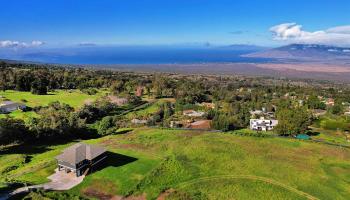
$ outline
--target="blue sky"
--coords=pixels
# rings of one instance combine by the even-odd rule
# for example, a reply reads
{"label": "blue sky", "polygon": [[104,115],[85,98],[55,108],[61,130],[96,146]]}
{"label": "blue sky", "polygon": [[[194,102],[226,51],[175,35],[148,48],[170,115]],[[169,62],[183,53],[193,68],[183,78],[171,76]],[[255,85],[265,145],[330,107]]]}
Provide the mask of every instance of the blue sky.
{"label": "blue sky", "polygon": [[[46,0],[0,0],[1,5],[0,20],[0,41],[3,46],[20,46],[31,47],[44,45],[49,46],[72,46],[82,43],[94,43],[104,45],[133,45],[188,44],[203,43],[207,42],[218,45],[241,44],[252,44],[268,46],[274,46],[294,41],[320,43],[340,43],[345,40],[350,40],[350,0],[344,0],[195,0]],[[329,31],[331,27],[336,27],[333,32]]]}

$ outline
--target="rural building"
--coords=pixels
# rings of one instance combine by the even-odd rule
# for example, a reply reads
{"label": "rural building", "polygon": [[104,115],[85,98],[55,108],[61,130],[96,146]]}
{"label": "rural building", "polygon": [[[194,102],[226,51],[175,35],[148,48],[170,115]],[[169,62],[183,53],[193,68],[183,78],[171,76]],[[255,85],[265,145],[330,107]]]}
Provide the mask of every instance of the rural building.
{"label": "rural building", "polygon": [[76,176],[81,176],[86,171],[98,163],[102,161],[107,157],[105,148],[93,145],[90,145],[82,143],[78,143],[65,149],[61,154],[56,157],[58,165],[58,169],[59,171],[64,170],[68,173],[72,172],[76,174]]}
{"label": "rural building", "polygon": [[261,118],[263,119],[250,119],[250,128],[251,130],[266,131],[272,130],[278,123],[278,120],[269,120],[265,119]]}
{"label": "rural building", "polygon": [[326,114],[328,112],[326,110],[318,109],[314,109],[313,108],[312,113],[314,117],[319,117]]}
{"label": "rural building", "polygon": [[124,105],[128,103],[128,99],[127,98],[123,98],[115,96],[108,96],[108,98],[110,102],[119,106],[120,106]]}
{"label": "rural building", "polygon": [[325,100],[327,101],[323,102],[328,106],[334,106],[335,102],[333,98],[329,98]]}
{"label": "rural building", "polygon": [[198,104],[199,106],[204,107],[208,109],[215,109],[215,104],[214,103],[204,102],[200,103],[202,104]]}
{"label": "rural building", "polygon": [[209,120],[198,120],[200,121],[196,121],[189,124],[186,128],[195,129],[211,129],[211,122],[213,121]]}
{"label": "rural building", "polygon": [[10,101],[5,101],[0,103],[0,113],[7,113],[17,110],[22,110],[26,109],[26,106],[23,104]]}
{"label": "rural building", "polygon": [[183,122],[179,121],[170,121],[170,128],[178,128],[183,127]]}
{"label": "rural building", "polygon": [[131,122],[134,124],[147,124],[148,120],[132,119]]}
{"label": "rural building", "polygon": [[183,113],[183,115],[191,117],[201,117],[205,115],[205,112],[190,110],[184,110]]}
{"label": "rural building", "polygon": [[250,112],[250,113],[252,116],[261,115],[264,113],[262,110],[253,110],[251,111]]}

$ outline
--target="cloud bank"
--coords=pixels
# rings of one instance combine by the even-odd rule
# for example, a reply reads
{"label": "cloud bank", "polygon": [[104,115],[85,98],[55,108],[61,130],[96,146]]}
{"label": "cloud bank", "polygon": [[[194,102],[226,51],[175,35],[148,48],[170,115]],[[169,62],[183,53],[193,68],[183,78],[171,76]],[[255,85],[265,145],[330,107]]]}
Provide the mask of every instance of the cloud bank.
{"label": "cloud bank", "polygon": [[23,48],[36,47],[44,45],[45,43],[41,41],[33,41],[29,43],[16,41],[6,40],[2,40],[4,41],[0,41],[0,48]]}
{"label": "cloud bank", "polygon": [[294,43],[300,43],[319,44],[330,45],[343,46],[350,47],[350,26],[341,26],[330,28],[326,30],[321,30],[312,32],[303,30],[303,26],[296,23],[284,23],[269,28],[273,35],[273,40],[284,41]]}

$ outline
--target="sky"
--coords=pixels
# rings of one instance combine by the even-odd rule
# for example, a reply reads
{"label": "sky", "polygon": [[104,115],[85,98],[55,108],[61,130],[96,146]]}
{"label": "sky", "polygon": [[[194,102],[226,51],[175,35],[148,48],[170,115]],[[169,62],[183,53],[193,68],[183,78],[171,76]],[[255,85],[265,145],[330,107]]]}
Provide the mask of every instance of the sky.
{"label": "sky", "polygon": [[211,44],[216,45],[249,44],[268,46],[276,46],[288,43],[317,43],[350,46],[350,0],[344,0],[46,0],[0,0],[1,9],[0,14],[0,48],[33,48],[41,46],[54,47],[62,46],[91,45],[170,45]]}

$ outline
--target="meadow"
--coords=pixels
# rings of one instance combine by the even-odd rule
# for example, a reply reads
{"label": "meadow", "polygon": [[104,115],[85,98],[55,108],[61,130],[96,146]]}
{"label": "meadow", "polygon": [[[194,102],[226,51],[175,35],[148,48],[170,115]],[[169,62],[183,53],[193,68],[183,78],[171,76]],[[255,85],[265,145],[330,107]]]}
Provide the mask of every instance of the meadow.
{"label": "meadow", "polygon": [[[125,134],[112,135],[97,139],[85,140],[86,143],[98,144],[106,147],[111,155],[104,168],[95,170],[85,178],[81,184],[66,192],[73,195],[82,195],[88,198],[112,197],[129,195],[151,199],[155,199],[160,196],[166,199],[311,199],[347,199],[350,195],[350,149],[292,139],[267,137],[263,138],[258,137],[242,136],[235,134],[149,128],[139,128]],[[66,144],[50,145],[17,146],[3,147],[0,151],[0,182],[18,182],[32,184],[42,183],[47,181],[46,177],[52,173],[55,167],[54,156],[74,142]]]}
{"label": "meadow", "polygon": [[[95,95],[89,95],[84,93],[79,90],[57,90],[50,92],[46,95],[35,95],[30,92],[25,92],[10,90],[5,91],[0,91],[0,95],[3,99],[7,99],[15,102],[19,102],[23,103],[32,108],[38,106],[45,106],[52,102],[57,101],[68,104],[73,107],[77,108],[81,107],[84,103],[93,101],[100,97],[104,96],[107,91],[101,90]],[[31,116],[38,116],[33,112],[29,111],[29,112],[16,111],[9,114],[11,116],[17,118],[25,119]],[[5,114],[0,114],[0,117],[5,117]]]}

